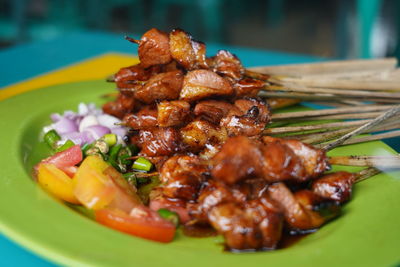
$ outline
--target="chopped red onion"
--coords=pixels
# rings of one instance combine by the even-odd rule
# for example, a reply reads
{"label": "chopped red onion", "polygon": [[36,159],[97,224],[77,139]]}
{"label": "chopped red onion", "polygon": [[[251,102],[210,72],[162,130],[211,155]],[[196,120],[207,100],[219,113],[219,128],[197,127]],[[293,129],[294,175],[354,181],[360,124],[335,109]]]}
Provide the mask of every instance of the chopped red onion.
{"label": "chopped red onion", "polygon": [[107,114],[104,114],[101,109],[96,108],[95,104],[91,103],[87,104],[81,102],[78,107],[78,114],[70,110],[65,111],[62,115],[58,113],[54,113],[49,116],[53,122],[53,124],[43,127],[43,132],[47,132],[52,129],[56,130],[62,139],[59,143],[62,144],[68,139],[79,145],[83,145],[87,143],[91,143],[108,133],[113,133],[117,135],[118,139],[118,143],[123,143],[123,138],[128,131],[123,127],[117,125],[122,122],[117,118]]}
{"label": "chopped red onion", "polygon": [[125,128],[121,127],[116,127],[114,128],[110,128],[111,132],[112,133],[117,135],[118,136],[124,137],[127,133],[127,130]]}
{"label": "chopped red onion", "polygon": [[82,120],[79,125],[79,131],[83,131],[88,127],[96,125],[99,125],[99,123],[97,119],[94,115],[86,115]]}
{"label": "chopped red onion", "polygon": [[76,145],[80,145],[80,146],[84,144],[93,142],[95,140],[92,136],[92,135],[87,132],[69,132],[71,133],[66,133],[61,135],[61,136],[63,143],[69,139],[69,140],[73,141]]}
{"label": "chopped red onion", "polygon": [[78,131],[78,127],[73,120],[68,119],[68,118],[63,117],[55,123],[53,124],[54,128],[59,135],[66,133],[74,132]]}
{"label": "chopped red onion", "polygon": [[117,124],[122,122],[117,118],[113,116],[107,114],[103,114],[98,116],[97,115],[97,119],[99,123],[100,124],[110,128],[117,127],[116,123]]}
{"label": "chopped red onion", "polygon": [[101,125],[93,125],[85,128],[85,132],[87,132],[92,135],[92,137],[96,140],[111,132],[109,128]]}
{"label": "chopped red onion", "polygon": [[58,113],[52,113],[50,116],[51,120],[54,122],[60,121],[59,120],[63,117]]}

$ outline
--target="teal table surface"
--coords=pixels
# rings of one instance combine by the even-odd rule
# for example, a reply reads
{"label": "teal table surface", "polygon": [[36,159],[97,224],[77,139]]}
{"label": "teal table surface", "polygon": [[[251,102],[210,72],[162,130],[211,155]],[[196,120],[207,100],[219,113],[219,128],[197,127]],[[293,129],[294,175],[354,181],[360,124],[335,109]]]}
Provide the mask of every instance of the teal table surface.
{"label": "teal table surface", "polygon": [[[134,54],[136,53],[136,47],[124,40],[123,35],[109,34],[97,32],[81,32],[72,34],[55,39],[44,41],[23,44],[6,49],[0,51],[0,90],[4,87],[33,77],[92,57],[111,52],[116,52]],[[315,57],[309,56],[278,52],[252,49],[241,47],[233,47],[215,44],[207,44],[207,50],[210,55],[214,54],[220,49],[227,49],[236,54],[242,61],[246,67],[261,65],[276,65],[294,63],[302,63],[320,61],[321,59]],[[0,235],[0,266],[55,266],[41,255],[36,255],[15,243],[3,235]],[[389,140],[387,143],[393,147],[398,145],[398,139],[396,140]]]}

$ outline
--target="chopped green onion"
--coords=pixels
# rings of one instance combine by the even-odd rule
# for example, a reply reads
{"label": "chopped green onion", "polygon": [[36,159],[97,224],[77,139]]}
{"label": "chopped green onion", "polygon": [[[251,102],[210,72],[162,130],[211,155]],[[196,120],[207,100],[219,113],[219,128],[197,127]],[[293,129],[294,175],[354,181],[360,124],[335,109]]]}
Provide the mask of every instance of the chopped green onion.
{"label": "chopped green onion", "polygon": [[129,172],[131,173],[127,173],[123,174],[123,177],[127,180],[129,184],[134,185],[136,188],[137,186],[137,178],[135,174],[136,173]]}
{"label": "chopped green onion", "polygon": [[140,157],[133,163],[132,168],[134,169],[144,171],[150,171],[152,167],[152,163],[150,161],[143,157]]}
{"label": "chopped green onion", "polygon": [[157,211],[158,213],[162,218],[167,220],[171,222],[176,226],[180,225],[179,224],[179,217],[177,213],[169,210],[167,209],[162,208]]}
{"label": "chopped green onion", "polygon": [[55,149],[57,146],[57,141],[60,141],[61,139],[61,138],[57,132],[54,129],[49,131],[44,135],[44,141],[53,149]]}
{"label": "chopped green onion", "polygon": [[102,137],[103,139],[110,147],[116,144],[117,140],[117,138],[116,134],[115,134],[109,133],[111,134],[106,134]]}
{"label": "chopped green onion", "polygon": [[119,162],[124,165],[128,165],[132,164],[132,161],[129,159],[131,156],[127,154],[123,154],[119,156]]}
{"label": "chopped green onion", "polygon": [[56,149],[56,152],[60,152],[65,150],[75,145],[76,144],[72,141],[68,139],[64,144]]}
{"label": "chopped green onion", "polygon": [[121,144],[117,144],[117,145],[111,147],[110,151],[109,152],[110,158],[114,160],[116,160],[119,153],[122,147],[122,145]]}
{"label": "chopped green onion", "polygon": [[92,149],[92,144],[88,143],[84,144],[81,148],[84,156],[87,156],[87,152],[91,147]]}

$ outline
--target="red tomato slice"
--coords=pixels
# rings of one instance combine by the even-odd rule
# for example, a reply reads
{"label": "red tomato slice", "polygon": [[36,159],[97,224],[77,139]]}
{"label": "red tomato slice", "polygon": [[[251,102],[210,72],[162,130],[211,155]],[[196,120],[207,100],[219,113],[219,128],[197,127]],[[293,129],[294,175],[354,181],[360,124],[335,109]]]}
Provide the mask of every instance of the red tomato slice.
{"label": "red tomato slice", "polygon": [[63,151],[59,152],[52,156],[43,160],[42,159],[42,163],[47,163],[52,164],[59,168],[69,167],[74,166],[81,162],[83,158],[82,152],[80,147],[79,145],[75,145]]}
{"label": "red tomato slice", "polygon": [[76,168],[70,168],[80,163],[83,159],[83,157],[81,149],[79,145],[75,145],[70,148],[63,151],[57,153],[52,156],[45,159],[41,161],[38,165],[35,166],[35,170],[37,171],[38,166],[41,162],[42,163],[52,164],[63,171],[68,175],[72,177],[76,171]]}
{"label": "red tomato slice", "polygon": [[146,239],[166,243],[171,242],[174,237],[176,229],[172,223],[161,218],[155,211],[143,206],[139,206],[134,208],[129,215],[123,211],[108,209],[103,209],[95,211],[95,217],[98,222],[113,229]]}
{"label": "red tomato slice", "polygon": [[177,213],[179,217],[181,223],[185,223],[189,221],[190,220],[190,216],[188,211],[185,206],[187,205],[182,201],[177,200],[175,201],[170,200],[163,197],[159,197],[150,201],[149,206],[151,210],[157,211],[160,209],[167,209],[169,210]]}

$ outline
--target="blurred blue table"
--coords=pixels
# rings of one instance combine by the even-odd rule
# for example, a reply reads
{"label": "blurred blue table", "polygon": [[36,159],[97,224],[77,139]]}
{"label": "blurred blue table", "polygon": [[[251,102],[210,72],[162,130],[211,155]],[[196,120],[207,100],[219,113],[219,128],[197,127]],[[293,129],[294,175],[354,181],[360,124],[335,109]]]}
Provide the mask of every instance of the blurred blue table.
{"label": "blurred blue table", "polygon": [[[108,34],[95,32],[82,32],[68,35],[62,38],[20,45],[0,51],[0,88],[4,87],[65,66],[102,54],[110,52],[117,52],[133,54],[136,53],[136,47],[124,40],[123,35]],[[236,54],[242,61],[246,67],[261,65],[274,65],[294,63],[301,63],[312,62],[322,60],[314,57],[298,55],[287,53],[260,50],[237,47],[230,47],[222,45],[212,44],[208,44],[207,47],[208,54],[213,55],[220,49],[227,49]],[[54,266],[54,264],[32,253],[0,234],[0,266]]]}

